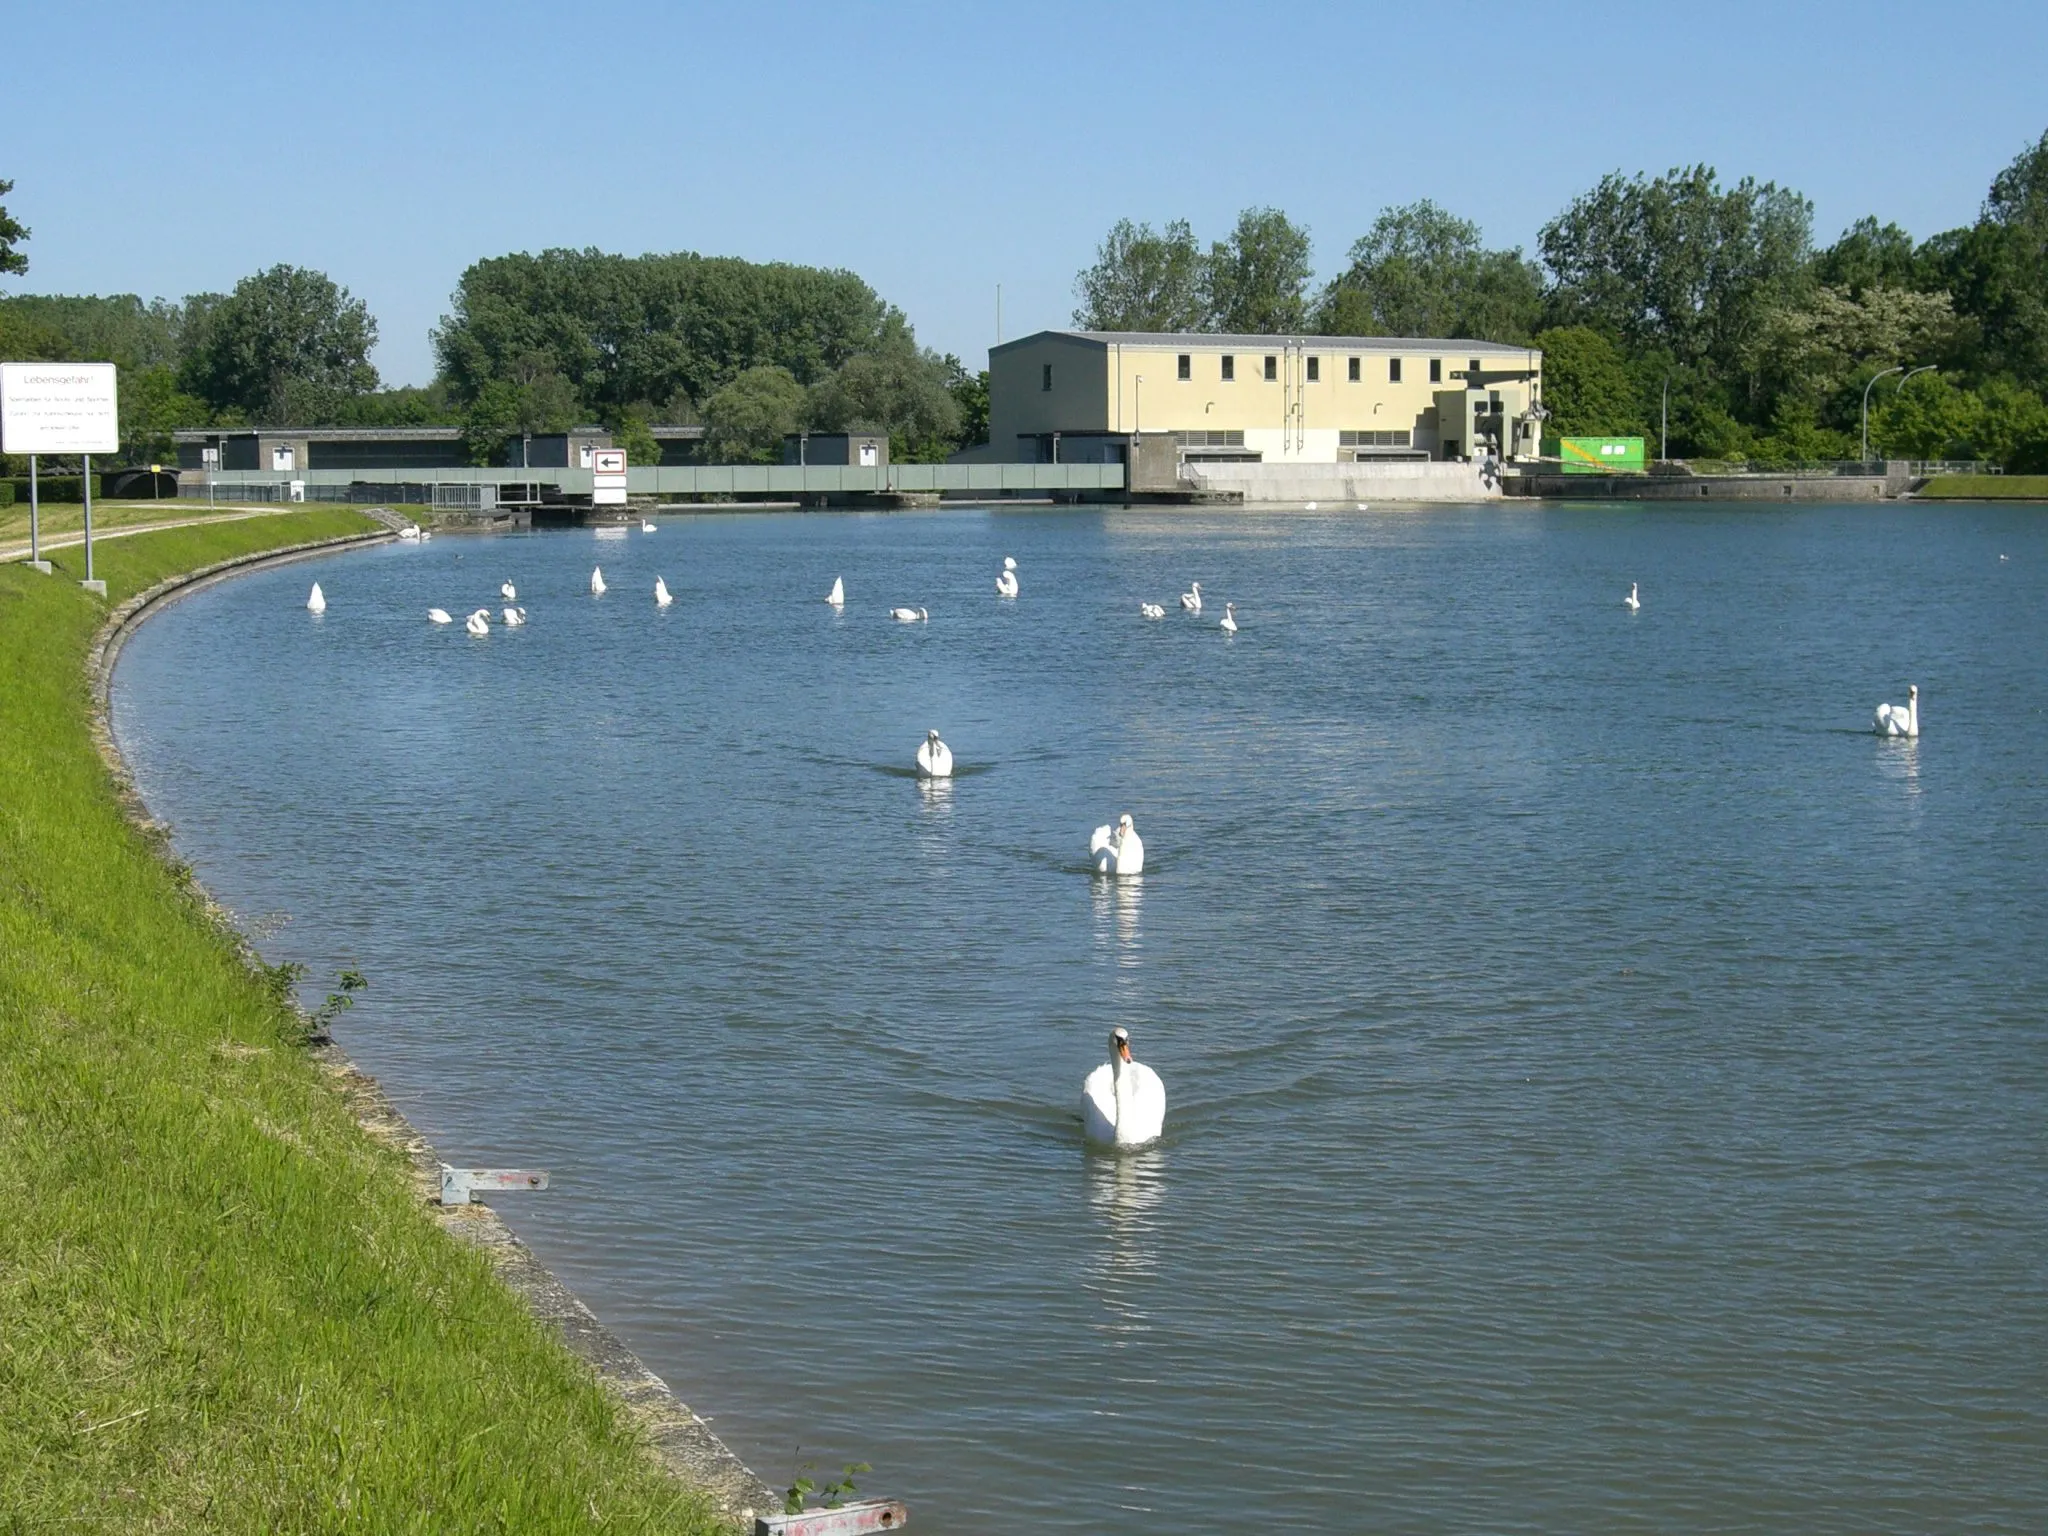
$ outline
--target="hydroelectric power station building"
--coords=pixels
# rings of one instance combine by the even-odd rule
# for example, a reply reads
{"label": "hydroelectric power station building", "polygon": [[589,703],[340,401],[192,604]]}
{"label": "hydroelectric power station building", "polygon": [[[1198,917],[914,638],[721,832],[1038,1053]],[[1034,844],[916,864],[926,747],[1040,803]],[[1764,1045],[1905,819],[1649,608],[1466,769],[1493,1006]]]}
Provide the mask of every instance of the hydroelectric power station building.
{"label": "hydroelectric power station building", "polygon": [[1536,458],[1540,447],[1541,351],[1472,340],[1048,330],[998,345],[990,351],[990,443],[975,456],[1021,462],[1125,462],[1134,440],[1169,433],[1182,463],[1338,464]]}

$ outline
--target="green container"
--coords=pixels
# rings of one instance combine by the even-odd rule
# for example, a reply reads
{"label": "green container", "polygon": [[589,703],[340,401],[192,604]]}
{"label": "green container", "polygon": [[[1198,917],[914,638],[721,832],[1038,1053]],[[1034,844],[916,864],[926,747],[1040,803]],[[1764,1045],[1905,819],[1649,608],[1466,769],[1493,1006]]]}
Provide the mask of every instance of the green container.
{"label": "green container", "polygon": [[[1560,459],[1562,472],[1582,474],[1643,473],[1647,469],[1645,440],[1640,437],[1567,437],[1554,441],[1556,456]],[[1546,455],[1551,451],[1551,445],[1546,445]]]}

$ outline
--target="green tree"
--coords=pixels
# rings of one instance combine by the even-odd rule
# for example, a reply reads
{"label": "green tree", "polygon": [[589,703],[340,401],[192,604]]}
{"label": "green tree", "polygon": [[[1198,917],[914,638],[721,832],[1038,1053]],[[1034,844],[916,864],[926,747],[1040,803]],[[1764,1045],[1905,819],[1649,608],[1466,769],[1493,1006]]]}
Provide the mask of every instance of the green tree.
{"label": "green tree", "polygon": [[180,385],[216,409],[239,409],[272,424],[312,424],[333,415],[344,398],[375,389],[378,377],[368,358],[378,330],[365,305],[320,272],[282,264],[242,280],[229,296],[205,311],[180,368]]}
{"label": "green tree", "polygon": [[1946,355],[1957,328],[1948,294],[1872,285],[1853,296],[1849,289],[1823,285],[1813,288],[1796,303],[1768,311],[1753,343],[1748,373],[1762,380],[1769,397],[1779,403],[1797,399],[1818,418],[1841,427],[1852,425],[1860,408],[1860,390],[1872,374],[1886,368],[1934,361]]}
{"label": "green tree", "polygon": [[[30,237],[31,231],[11,216],[4,205],[0,203],[0,274],[22,274],[28,270],[28,257],[18,247]],[[0,199],[12,193],[15,183],[11,180],[0,179]]]}
{"label": "green tree", "polygon": [[579,424],[580,407],[568,385],[557,375],[539,368],[524,378],[502,378],[489,380],[461,414],[465,447],[470,463],[480,467],[520,461],[507,455],[513,438],[563,432]]}
{"label": "green tree", "polygon": [[1641,435],[1653,437],[1643,419],[1636,385],[1621,351],[1608,336],[1584,326],[1547,329],[1533,340],[1542,353],[1543,402],[1551,414],[1545,425],[1546,435]]}
{"label": "green tree", "polygon": [[985,369],[970,375],[958,359],[949,355],[947,359],[952,376],[947,386],[960,414],[958,446],[968,447],[989,442],[990,421],[989,372]]}
{"label": "green tree", "polygon": [[1326,288],[1318,305],[1317,328],[1325,333],[1419,337],[1464,337],[1505,342],[1527,342],[1542,310],[1542,271],[1517,250],[1489,251],[1483,247],[1478,226],[1425,199],[1408,206],[1382,210],[1372,229],[1351,246],[1348,268]]}
{"label": "green tree", "polygon": [[917,349],[904,330],[887,347],[850,358],[836,372],[811,386],[808,423],[816,430],[885,432],[890,436],[892,461],[911,462],[942,460],[958,443],[961,413],[950,388],[958,365],[931,352]]}
{"label": "green tree", "polygon": [[1813,274],[1819,283],[1844,291],[1859,302],[1866,288],[1912,289],[1921,285],[1921,267],[1912,237],[1896,223],[1880,224],[1874,216],[1867,216],[1854,222],[1834,244],[1814,257]]}
{"label": "green tree", "polygon": [[1303,330],[1306,317],[1306,290],[1311,274],[1311,243],[1308,229],[1295,225],[1277,208],[1252,208],[1241,213],[1229,240],[1214,243],[1204,266],[1204,288],[1209,329],[1228,333],[1281,334]]}
{"label": "green tree", "polygon": [[629,409],[623,413],[612,428],[613,444],[626,451],[629,465],[649,467],[660,465],[661,457],[660,445],[650,430],[644,411]]}
{"label": "green tree", "polygon": [[159,364],[139,370],[124,370],[119,382],[120,433],[125,457],[129,463],[176,463],[176,449],[173,433],[178,429],[205,425],[210,418],[204,402],[178,389],[176,373],[168,364]]}
{"label": "green tree", "polygon": [[1767,313],[1795,301],[1806,283],[1811,244],[1811,205],[1795,192],[1748,179],[1723,190],[1713,169],[1702,165],[1672,171],[1654,180],[1611,173],[1541,229],[1539,248],[1552,277],[1548,308],[1557,322],[1590,324],[1614,336],[1632,351],[1665,347],[1681,365],[1707,365],[1732,377],[1738,375]]}
{"label": "green tree", "polygon": [[784,437],[800,428],[809,404],[804,387],[790,370],[773,364],[750,368],[712,395],[705,403],[708,445],[715,463],[773,462],[779,459]]}
{"label": "green tree", "polygon": [[1115,224],[1099,246],[1095,263],[1077,276],[1074,289],[1080,304],[1073,314],[1074,324],[1086,330],[1181,332],[1199,330],[1205,319],[1204,258],[1187,221],[1170,221],[1162,233],[1124,218]]}
{"label": "green tree", "polygon": [[1976,371],[1987,374],[2003,373],[2024,381],[2048,380],[2048,131],[1994,179],[1976,225],[1929,241],[1927,263],[1955,296],[1957,309],[1977,324],[1982,340]]}

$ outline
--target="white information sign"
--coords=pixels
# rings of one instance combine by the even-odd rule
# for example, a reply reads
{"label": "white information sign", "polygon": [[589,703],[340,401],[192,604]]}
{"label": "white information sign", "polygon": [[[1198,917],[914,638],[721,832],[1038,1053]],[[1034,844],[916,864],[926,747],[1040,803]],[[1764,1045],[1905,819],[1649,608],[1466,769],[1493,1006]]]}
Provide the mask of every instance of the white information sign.
{"label": "white information sign", "polygon": [[627,455],[624,449],[598,448],[592,453],[593,489],[593,505],[625,505],[627,501]]}
{"label": "white information sign", "polygon": [[112,363],[0,363],[0,450],[13,454],[110,454],[119,450],[116,368]]}

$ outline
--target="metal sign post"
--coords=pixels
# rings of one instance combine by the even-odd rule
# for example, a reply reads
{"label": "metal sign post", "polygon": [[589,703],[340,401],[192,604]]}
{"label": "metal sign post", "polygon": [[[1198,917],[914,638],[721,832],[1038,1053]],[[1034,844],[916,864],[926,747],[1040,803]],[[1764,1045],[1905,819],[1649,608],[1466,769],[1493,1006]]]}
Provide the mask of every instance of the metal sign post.
{"label": "metal sign post", "polygon": [[75,453],[81,457],[86,573],[82,586],[103,596],[106,584],[93,578],[91,539],[91,454],[119,452],[117,370],[113,363],[0,363],[0,449],[31,457],[31,556],[40,563],[38,455]]}
{"label": "metal sign post", "polygon": [[39,501],[38,456],[31,454],[29,458],[30,472],[30,508],[31,554],[29,562],[30,567],[47,575],[52,573],[53,568],[50,562],[41,557],[39,543]]}

